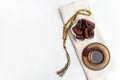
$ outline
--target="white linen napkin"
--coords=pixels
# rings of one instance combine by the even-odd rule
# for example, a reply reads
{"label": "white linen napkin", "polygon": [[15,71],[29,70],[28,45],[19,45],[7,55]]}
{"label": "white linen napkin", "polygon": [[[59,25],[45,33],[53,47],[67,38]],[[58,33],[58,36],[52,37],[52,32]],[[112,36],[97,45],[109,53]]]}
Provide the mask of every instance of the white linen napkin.
{"label": "white linen napkin", "polygon": [[[97,71],[92,70],[87,68],[84,64],[81,57],[82,57],[82,52],[85,47],[89,44],[94,42],[98,42],[104,44],[105,46],[105,43],[102,37],[104,35],[101,35],[99,31],[98,26],[95,19],[94,18],[92,13],[91,16],[86,16],[80,15],[77,17],[77,21],[78,20],[82,18],[89,20],[95,23],[95,34],[93,39],[85,39],[84,41],[76,40],[71,30],[68,31],[68,34],[70,38],[72,43],[73,43],[74,48],[76,52],[80,63],[84,71],[86,76],[88,79],[89,80],[107,80],[105,77],[110,70],[110,65],[108,64],[104,69]],[[65,24],[71,17],[72,16],[80,9],[86,9],[90,11],[89,5],[88,4],[86,0],[81,0],[80,2],[76,2],[68,5],[61,8],[60,9],[60,13],[62,17],[63,23]],[[108,63],[111,63],[111,59],[110,62]]]}

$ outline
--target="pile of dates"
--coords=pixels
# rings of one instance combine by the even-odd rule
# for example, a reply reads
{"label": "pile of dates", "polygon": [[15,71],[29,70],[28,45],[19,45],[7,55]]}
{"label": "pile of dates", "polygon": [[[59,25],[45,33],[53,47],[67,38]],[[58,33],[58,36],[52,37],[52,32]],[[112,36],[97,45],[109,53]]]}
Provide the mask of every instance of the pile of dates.
{"label": "pile of dates", "polygon": [[74,32],[77,39],[81,40],[90,39],[88,38],[93,38],[94,37],[94,33],[95,25],[94,23],[85,19],[82,19],[78,20],[77,24],[72,28],[73,32]]}

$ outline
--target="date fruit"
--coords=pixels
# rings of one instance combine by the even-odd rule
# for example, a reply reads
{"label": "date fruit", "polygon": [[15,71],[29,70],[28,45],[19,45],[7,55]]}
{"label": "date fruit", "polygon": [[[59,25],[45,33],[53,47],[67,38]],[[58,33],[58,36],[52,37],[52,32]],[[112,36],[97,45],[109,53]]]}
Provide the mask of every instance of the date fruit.
{"label": "date fruit", "polygon": [[81,40],[90,39],[88,38],[93,38],[94,37],[94,33],[95,25],[94,23],[88,20],[84,19],[79,19],[81,20],[78,20],[77,24],[72,28],[73,32],[74,32],[77,39]]}

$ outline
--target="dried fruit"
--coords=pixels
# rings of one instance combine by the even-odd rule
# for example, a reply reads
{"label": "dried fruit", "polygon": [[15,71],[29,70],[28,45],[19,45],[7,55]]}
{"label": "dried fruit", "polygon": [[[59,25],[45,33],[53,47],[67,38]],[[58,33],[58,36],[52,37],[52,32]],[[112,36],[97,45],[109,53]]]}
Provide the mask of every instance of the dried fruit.
{"label": "dried fruit", "polygon": [[84,40],[86,38],[83,36],[76,36],[77,39]]}
{"label": "dried fruit", "polygon": [[92,38],[94,37],[94,31],[92,29],[89,33],[89,37]]}
{"label": "dried fruit", "polygon": [[95,24],[87,20],[86,22],[86,26],[90,26],[93,30],[95,28]]}
{"label": "dried fruit", "polygon": [[82,40],[90,38],[93,38],[94,37],[94,33],[95,25],[94,23],[85,19],[82,19],[78,20],[78,22],[72,29],[75,34],[77,39]]}
{"label": "dried fruit", "polygon": [[80,34],[81,36],[83,32],[78,28],[76,27],[74,27],[73,30],[75,34],[80,36]]}
{"label": "dried fruit", "polygon": [[84,32],[84,36],[86,39],[89,38],[88,28],[85,28]]}

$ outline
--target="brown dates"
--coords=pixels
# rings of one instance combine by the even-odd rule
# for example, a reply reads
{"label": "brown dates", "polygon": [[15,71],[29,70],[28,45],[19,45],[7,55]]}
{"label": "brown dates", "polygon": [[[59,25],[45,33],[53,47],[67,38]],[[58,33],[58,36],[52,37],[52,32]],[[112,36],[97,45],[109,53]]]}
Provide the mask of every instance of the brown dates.
{"label": "brown dates", "polygon": [[81,40],[90,39],[88,38],[93,38],[94,37],[94,33],[95,25],[94,23],[85,19],[82,19],[78,20],[77,24],[72,28],[73,32],[74,32],[77,39]]}

